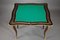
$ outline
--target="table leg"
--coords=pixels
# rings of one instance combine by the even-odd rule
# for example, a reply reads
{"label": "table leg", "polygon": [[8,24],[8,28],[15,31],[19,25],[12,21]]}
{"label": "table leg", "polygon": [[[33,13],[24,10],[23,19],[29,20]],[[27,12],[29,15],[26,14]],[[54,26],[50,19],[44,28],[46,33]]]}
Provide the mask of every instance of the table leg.
{"label": "table leg", "polygon": [[46,33],[48,29],[48,27],[47,25],[44,31],[44,40],[46,40]]}
{"label": "table leg", "polygon": [[43,24],[43,28],[44,30],[44,26]]}
{"label": "table leg", "polygon": [[50,26],[48,27],[47,25],[44,31],[44,40],[48,40],[46,39],[46,35],[47,31],[51,28]]}
{"label": "table leg", "polygon": [[13,28],[16,34],[16,38],[17,36],[17,30],[14,24]]}
{"label": "table leg", "polygon": [[17,25],[17,28],[19,28],[19,25]]}

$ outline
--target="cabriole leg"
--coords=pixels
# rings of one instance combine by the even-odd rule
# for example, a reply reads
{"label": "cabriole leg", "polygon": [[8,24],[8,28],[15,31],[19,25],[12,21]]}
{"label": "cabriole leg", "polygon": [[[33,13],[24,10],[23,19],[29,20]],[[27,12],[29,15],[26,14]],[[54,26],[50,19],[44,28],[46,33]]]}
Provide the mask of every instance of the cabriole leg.
{"label": "cabriole leg", "polygon": [[48,27],[47,25],[44,31],[44,40],[46,40],[46,33],[48,29]]}
{"label": "cabriole leg", "polygon": [[16,38],[17,36],[17,30],[14,24],[13,28],[16,34]]}
{"label": "cabriole leg", "polygon": [[44,31],[44,40],[47,40],[46,37],[47,32],[47,30],[48,32],[51,27],[47,25],[46,26],[46,27]]}

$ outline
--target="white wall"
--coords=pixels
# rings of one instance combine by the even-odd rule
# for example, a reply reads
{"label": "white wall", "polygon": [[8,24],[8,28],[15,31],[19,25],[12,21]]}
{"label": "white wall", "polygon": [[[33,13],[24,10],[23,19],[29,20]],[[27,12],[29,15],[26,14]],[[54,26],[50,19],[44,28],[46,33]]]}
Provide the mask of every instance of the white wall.
{"label": "white wall", "polygon": [[0,0],[0,5],[2,5],[3,3],[3,5],[7,4],[11,4],[11,5],[15,3],[48,3],[49,4],[49,8],[52,9],[58,9],[59,11],[60,7],[60,3],[59,5],[60,1],[60,0]]}

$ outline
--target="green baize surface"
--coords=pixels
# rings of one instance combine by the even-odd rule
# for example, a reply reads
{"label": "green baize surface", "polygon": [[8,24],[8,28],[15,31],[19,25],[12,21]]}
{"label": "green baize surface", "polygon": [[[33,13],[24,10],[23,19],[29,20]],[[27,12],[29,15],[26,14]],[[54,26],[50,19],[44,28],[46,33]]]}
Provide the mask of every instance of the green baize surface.
{"label": "green baize surface", "polygon": [[18,5],[18,7],[16,13],[15,21],[18,22],[47,22],[45,8],[44,10],[44,5]]}

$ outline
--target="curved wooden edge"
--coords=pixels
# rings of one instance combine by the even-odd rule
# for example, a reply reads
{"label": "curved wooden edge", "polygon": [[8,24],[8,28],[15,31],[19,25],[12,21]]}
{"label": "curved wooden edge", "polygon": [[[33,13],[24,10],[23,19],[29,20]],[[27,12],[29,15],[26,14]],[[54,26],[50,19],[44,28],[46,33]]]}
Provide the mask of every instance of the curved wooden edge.
{"label": "curved wooden edge", "polygon": [[[50,18],[50,13],[48,9],[48,4],[46,3],[15,3],[14,8],[12,12],[11,20],[10,20],[9,24],[12,25],[52,25],[53,24]],[[46,12],[46,16],[47,22],[17,22],[15,21],[16,11],[19,4],[26,4],[39,5],[44,5],[45,10]]]}

